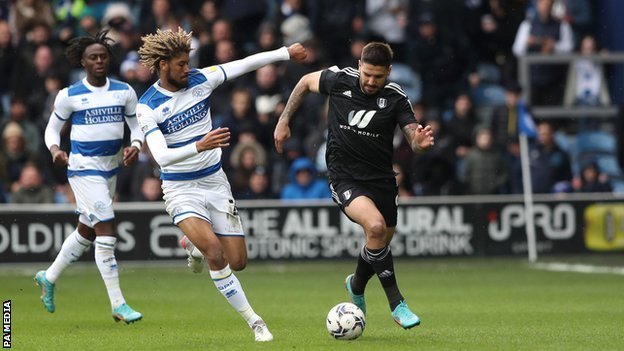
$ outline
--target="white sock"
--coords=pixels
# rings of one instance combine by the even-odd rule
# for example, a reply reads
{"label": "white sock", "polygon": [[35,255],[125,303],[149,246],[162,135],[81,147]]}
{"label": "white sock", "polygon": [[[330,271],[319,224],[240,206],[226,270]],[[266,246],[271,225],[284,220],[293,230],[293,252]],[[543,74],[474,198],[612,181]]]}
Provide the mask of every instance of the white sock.
{"label": "white sock", "polygon": [[210,275],[215,285],[229,303],[246,321],[250,326],[255,322],[261,318],[254,312],[247,299],[239,281],[231,270],[229,265],[228,265],[221,270],[217,271],[210,270]]}
{"label": "white sock", "polygon": [[125,301],[120,288],[117,263],[114,254],[114,250],[116,241],[116,237],[106,236],[98,236],[95,241],[95,260],[106,287],[113,310],[126,302]]}
{"label": "white sock", "polygon": [[60,250],[54,261],[46,271],[45,276],[48,281],[52,283],[56,282],[63,271],[71,264],[80,258],[82,254],[86,251],[92,242],[80,235],[77,230],[74,230],[64,241]]}

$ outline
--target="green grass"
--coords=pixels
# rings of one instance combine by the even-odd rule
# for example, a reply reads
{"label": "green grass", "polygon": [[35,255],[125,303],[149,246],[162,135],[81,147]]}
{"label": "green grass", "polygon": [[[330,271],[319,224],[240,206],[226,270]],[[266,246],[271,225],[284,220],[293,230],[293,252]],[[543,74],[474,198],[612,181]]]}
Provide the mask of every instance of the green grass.
{"label": "green grass", "polygon": [[[272,343],[258,344],[253,341],[253,334],[217,291],[206,273],[193,274],[184,267],[185,261],[176,262],[176,266],[121,264],[122,289],[129,304],[144,314],[144,320],[131,325],[113,322],[105,289],[95,266],[87,263],[68,268],[57,285],[55,314],[46,313],[39,300],[40,292],[32,280],[36,266],[0,266],[0,298],[12,300],[12,343],[15,350],[350,350],[621,350],[624,321],[624,279],[621,275],[550,272],[531,269],[523,259],[433,259],[429,260],[399,260],[396,265],[400,286],[410,305],[423,321],[421,326],[408,331],[402,330],[392,321],[384,294],[377,280],[372,280],[367,291],[367,327],[362,337],[355,341],[337,341],[330,338],[325,328],[325,315],[333,305],[347,299],[342,283],[344,278],[354,268],[354,262],[340,261],[317,263],[251,263],[244,272],[237,273],[254,308],[267,322],[276,339]],[[611,258],[611,264],[624,266],[624,258]]]}

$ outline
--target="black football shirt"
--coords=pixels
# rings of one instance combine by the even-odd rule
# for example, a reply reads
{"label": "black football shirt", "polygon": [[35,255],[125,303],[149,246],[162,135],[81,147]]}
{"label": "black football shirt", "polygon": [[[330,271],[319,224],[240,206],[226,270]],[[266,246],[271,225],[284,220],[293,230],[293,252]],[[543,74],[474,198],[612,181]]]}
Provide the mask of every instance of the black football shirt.
{"label": "black football shirt", "polygon": [[394,172],[392,168],[393,154],[393,137],[397,123],[401,128],[412,123],[416,123],[411,106],[406,95],[397,83],[387,83],[376,95],[367,95],[361,91],[359,83],[359,71],[353,68],[340,69],[333,67],[322,71],[319,89],[321,93],[329,96],[328,127],[328,137],[326,153],[326,160],[330,179],[347,179],[363,181],[394,178]]}

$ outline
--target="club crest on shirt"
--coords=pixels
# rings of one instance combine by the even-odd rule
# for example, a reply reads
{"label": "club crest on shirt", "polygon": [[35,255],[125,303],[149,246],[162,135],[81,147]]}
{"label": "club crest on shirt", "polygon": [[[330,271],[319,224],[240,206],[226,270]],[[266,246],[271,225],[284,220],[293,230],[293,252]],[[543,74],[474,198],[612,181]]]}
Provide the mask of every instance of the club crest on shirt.
{"label": "club crest on shirt", "polygon": [[176,216],[180,214],[184,211],[183,208],[179,207],[175,207],[171,210],[170,215],[172,216]]}
{"label": "club crest on shirt", "polygon": [[101,201],[96,201],[93,206],[94,206],[94,208],[95,212],[102,213],[107,207],[105,203]]}
{"label": "club crest on shirt", "polygon": [[203,98],[204,94],[205,96],[205,91],[204,89],[200,87],[197,87],[192,90],[192,96],[195,98]]}
{"label": "club crest on shirt", "polygon": [[352,193],[351,190],[348,190],[344,191],[342,195],[345,200],[349,200],[351,196]]}
{"label": "club crest on shirt", "polygon": [[113,95],[113,99],[117,102],[122,102],[124,98],[123,94],[119,93],[120,92],[115,92]]}
{"label": "club crest on shirt", "polygon": [[386,107],[387,105],[387,99],[383,98],[378,98],[377,101],[377,106],[378,104],[379,108],[383,108],[382,109]]}

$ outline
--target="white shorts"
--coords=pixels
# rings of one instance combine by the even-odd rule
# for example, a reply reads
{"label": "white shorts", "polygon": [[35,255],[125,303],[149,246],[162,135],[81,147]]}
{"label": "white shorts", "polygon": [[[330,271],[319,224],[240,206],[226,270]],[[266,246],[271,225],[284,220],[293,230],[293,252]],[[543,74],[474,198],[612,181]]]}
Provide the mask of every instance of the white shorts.
{"label": "white shorts", "polygon": [[113,197],[116,187],[116,175],[110,178],[106,178],[98,176],[74,176],[68,178],[71,187],[76,199],[77,206],[76,213],[79,214],[79,221],[87,226],[92,227],[99,222],[108,222],[114,220],[113,203]]}
{"label": "white shorts", "polygon": [[243,236],[244,234],[241,222],[227,177],[222,169],[211,175],[194,181],[163,181],[162,186],[167,213],[173,218],[174,225],[189,217],[195,217],[208,221],[217,235],[230,236]]}

